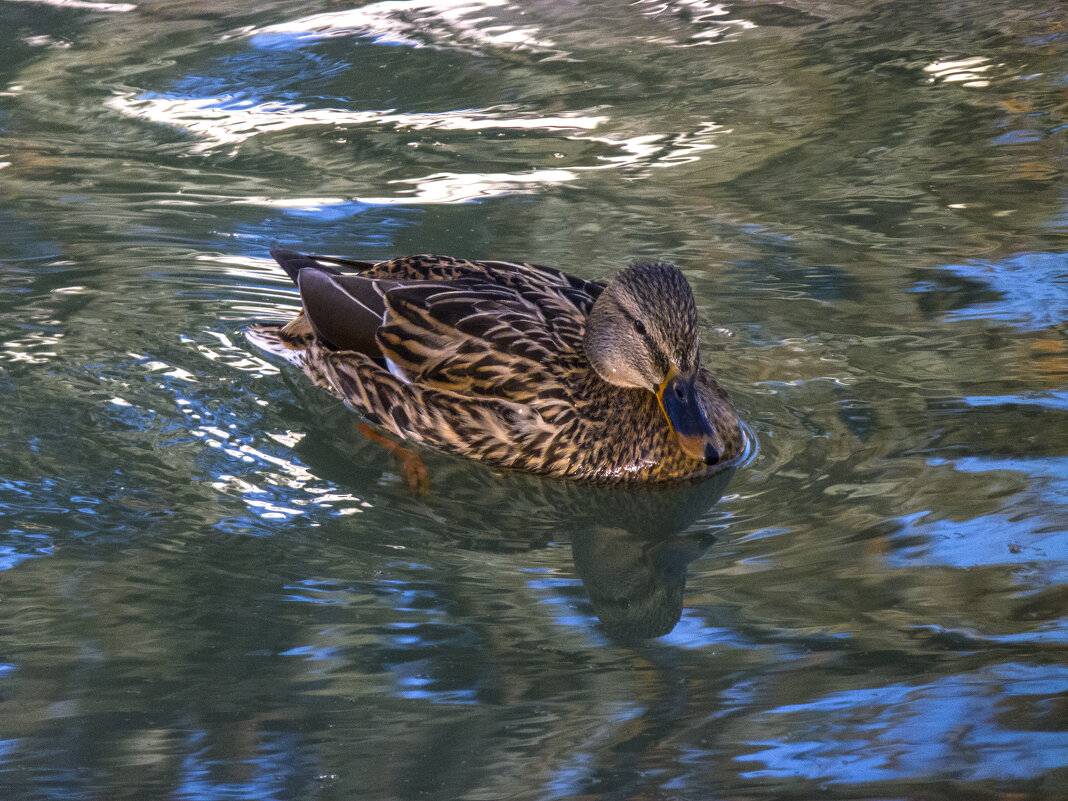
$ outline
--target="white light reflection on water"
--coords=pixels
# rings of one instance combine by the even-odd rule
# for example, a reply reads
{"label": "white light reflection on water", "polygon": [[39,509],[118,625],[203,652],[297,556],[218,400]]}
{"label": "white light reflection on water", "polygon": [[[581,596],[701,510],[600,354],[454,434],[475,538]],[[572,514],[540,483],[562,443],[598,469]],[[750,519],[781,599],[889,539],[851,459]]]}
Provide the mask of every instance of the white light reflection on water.
{"label": "white light reflection on water", "polygon": [[[218,449],[234,460],[253,466],[253,470],[244,474],[220,473],[211,484],[212,488],[223,495],[240,498],[253,514],[264,519],[280,520],[306,515],[309,507],[327,510],[340,516],[354,515],[372,507],[368,502],[350,493],[340,491],[334,486],[323,481],[302,464],[291,459],[273,455],[246,443],[235,441],[232,433],[214,426],[201,426],[190,430],[192,436],[202,439],[208,447]],[[272,440],[291,448],[303,438],[303,434],[287,431],[265,434]]]}
{"label": "white light reflection on water", "polygon": [[675,0],[671,3],[660,0],[638,0],[638,4],[644,7],[643,12],[646,17],[672,16],[687,22],[689,27],[697,29],[689,37],[689,42],[681,43],[665,38],[658,40],[663,44],[674,47],[689,47],[714,44],[734,35],[758,26],[750,20],[730,18],[731,8],[727,4],[702,0]]}
{"label": "white light reflection on water", "polygon": [[[195,256],[196,262],[207,262],[209,271],[214,274],[220,272],[235,280],[242,286],[250,283],[273,282],[286,287],[291,286],[291,280],[285,275],[277,270],[277,266],[274,260],[230,254],[212,254],[202,253]],[[213,265],[222,265],[217,268]]]}
{"label": "white light reflection on water", "polygon": [[401,179],[389,181],[389,184],[412,188],[400,189],[396,196],[361,196],[349,199],[338,197],[272,198],[264,196],[248,196],[228,199],[231,204],[260,206],[312,212],[331,207],[342,207],[350,204],[377,205],[439,204],[460,203],[507,194],[529,194],[549,186],[574,180],[579,176],[570,170],[535,170],[521,173],[437,173],[418,179]]}
{"label": "white light reflection on water", "polygon": [[63,340],[63,334],[58,332],[53,333],[33,332],[25,335],[0,342],[0,362],[38,364],[43,364],[56,357],[58,352],[54,349]]}
{"label": "white light reflection on water", "polygon": [[[162,359],[130,352],[139,367],[149,375],[166,377],[158,388],[173,392],[175,407],[184,419],[188,436],[203,443],[208,463],[203,467],[210,476],[207,483],[219,494],[239,499],[254,517],[266,520],[281,520],[316,514],[315,510],[322,510],[331,515],[346,516],[357,514],[372,507],[364,498],[342,490],[298,461],[292,451],[304,437],[305,433],[289,430],[262,431],[262,436],[243,434],[236,413],[221,409],[211,410],[188,391],[199,382],[193,374]],[[221,362],[227,367],[259,375],[278,373],[277,367],[254,356],[237,346],[223,332],[205,331],[203,340],[182,336],[181,342],[209,361]],[[115,398],[112,402],[115,406],[137,407],[128,400]],[[277,443],[279,456],[269,451],[271,443]],[[207,455],[220,453],[218,461]],[[317,525],[314,519],[307,525]]]}
{"label": "white light reflection on water", "polygon": [[218,345],[209,345],[204,342],[199,342],[183,335],[180,340],[185,344],[191,345],[199,354],[210,361],[216,361],[226,365],[227,369],[234,369],[262,376],[269,375],[276,375],[279,371],[275,365],[237,346],[223,333],[209,330],[204,332],[206,336],[218,341]]}
{"label": "white light reflection on water", "polygon": [[237,100],[231,97],[183,98],[179,97],[141,96],[128,92],[115,95],[106,102],[107,106],[124,115],[181,128],[205,140],[194,147],[194,152],[201,152],[228,145],[236,145],[256,135],[309,126],[325,126],[333,128],[371,124],[386,125],[395,129],[465,131],[496,129],[563,131],[593,129],[609,118],[580,110],[549,117],[527,114],[512,105],[431,113],[399,113],[392,109],[359,111],[330,108],[314,109],[302,104]]}
{"label": "white light reflection on water", "polygon": [[[352,37],[370,40],[379,45],[459,49],[481,52],[494,48],[536,53],[544,60],[582,60],[567,49],[566,43],[549,38],[538,26],[531,23],[531,6],[502,0],[386,0],[352,9],[313,15],[277,24],[243,29],[237,34],[251,37],[259,47],[292,46],[328,38]],[[664,19],[676,29],[651,32],[636,29],[626,34],[629,41],[642,41],[672,48],[686,48],[716,44],[758,27],[752,20],[733,16],[730,5],[706,0],[636,0],[644,17]]]}
{"label": "white light reflection on water", "polygon": [[236,146],[257,135],[310,126],[385,125],[397,129],[473,132],[497,129],[564,133],[567,140],[592,143],[617,151],[618,155],[600,155],[595,163],[552,169],[536,169],[513,172],[463,172],[441,171],[421,177],[389,180],[388,185],[398,187],[396,194],[347,197],[294,197],[198,195],[190,193],[159,200],[158,205],[200,205],[208,201],[312,211],[354,203],[370,205],[451,204],[510,194],[529,194],[578,179],[584,173],[596,170],[678,166],[699,160],[703,153],[717,148],[715,139],[732,131],[712,121],[701,121],[696,130],[675,135],[645,134],[632,136],[584,134],[607,122],[609,117],[589,111],[579,111],[544,117],[507,106],[428,113],[398,113],[392,110],[348,111],[337,109],[310,109],[299,104],[232,102],[227,98],[167,98],[126,93],[114,96],[106,103],[121,114],[186,130],[204,140],[192,146],[192,152],[205,152],[221,146]]}
{"label": "white light reflection on water", "polygon": [[137,4],[123,3],[92,2],[89,0],[9,0],[9,2],[23,2],[92,11],[105,12],[129,12],[137,9]]}
{"label": "white light reflection on water", "polygon": [[[509,49],[552,50],[553,43],[541,37],[535,27],[529,25],[517,26],[492,16],[493,12],[523,13],[504,0],[388,0],[342,11],[314,15],[282,23],[245,30],[244,34],[268,41],[275,36],[305,40],[351,36],[371,38],[377,43],[416,47],[469,46],[505,47]],[[433,31],[433,44],[428,39],[428,31]]]}
{"label": "white light reflection on water", "polygon": [[982,88],[988,86],[990,82],[983,74],[994,66],[986,57],[979,56],[954,60],[939,60],[927,65],[922,69],[931,76],[927,79],[930,84],[938,81],[949,83],[957,83],[970,88]]}

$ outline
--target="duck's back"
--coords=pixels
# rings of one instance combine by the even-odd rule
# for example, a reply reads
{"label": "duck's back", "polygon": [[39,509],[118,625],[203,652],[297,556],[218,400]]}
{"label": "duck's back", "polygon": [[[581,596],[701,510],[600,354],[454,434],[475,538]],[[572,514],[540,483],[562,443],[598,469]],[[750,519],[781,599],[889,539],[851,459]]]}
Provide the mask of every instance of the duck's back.
{"label": "duck's back", "polygon": [[498,260],[469,260],[446,256],[425,254],[381,261],[357,260],[318,256],[310,257],[321,263],[334,264],[352,269],[367,278],[397,280],[402,282],[417,281],[453,281],[461,279],[481,279],[488,284],[512,288],[521,292],[553,290],[566,297],[576,306],[588,313],[589,308],[604,289],[604,283],[584,280],[547,266]]}

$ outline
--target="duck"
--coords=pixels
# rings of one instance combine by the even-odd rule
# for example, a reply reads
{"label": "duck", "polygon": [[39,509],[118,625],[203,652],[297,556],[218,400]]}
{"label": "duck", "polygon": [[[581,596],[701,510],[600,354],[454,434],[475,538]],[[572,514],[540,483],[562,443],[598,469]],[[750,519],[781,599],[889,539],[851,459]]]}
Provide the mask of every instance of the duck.
{"label": "duck", "polygon": [[738,464],[746,449],[745,429],[726,392],[701,363],[697,306],[691,287],[678,267],[659,261],[639,261],[619,271],[605,284],[535,264],[423,254],[379,261],[315,255],[275,248],[270,253],[299,289],[302,310],[288,324],[258,323],[247,335],[260,348],[296,363],[310,380],[361,414],[366,421],[404,442],[469,458],[497,467],[598,484],[660,484],[700,479]]}

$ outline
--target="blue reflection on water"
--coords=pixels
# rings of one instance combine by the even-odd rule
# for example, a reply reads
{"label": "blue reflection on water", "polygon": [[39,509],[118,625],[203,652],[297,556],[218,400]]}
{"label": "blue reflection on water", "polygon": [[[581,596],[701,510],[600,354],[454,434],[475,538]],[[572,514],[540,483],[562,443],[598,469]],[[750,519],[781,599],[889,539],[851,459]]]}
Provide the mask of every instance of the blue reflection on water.
{"label": "blue reflection on water", "polygon": [[554,771],[545,783],[546,798],[575,797],[576,789],[588,786],[595,774],[596,761],[591,753],[583,751],[574,754],[569,757],[565,764]]}
{"label": "blue reflection on water", "polygon": [[[373,208],[378,208],[376,205],[359,201],[345,201],[336,203],[327,203],[307,208],[288,208],[283,211],[289,216],[313,218],[324,221],[336,221],[355,216]],[[397,224],[398,220],[386,220],[385,224],[393,223]]]}
{"label": "blue reflection on water", "polygon": [[[778,716],[792,716],[787,735],[749,741],[762,750],[738,757],[738,761],[763,763],[764,767],[740,774],[748,778],[776,778],[795,777],[834,782],[856,783],[939,776],[962,781],[1029,778],[1068,765],[1068,731],[1049,731],[1047,699],[1068,692],[1068,667],[1006,663],[920,685],[898,684],[829,694],[808,704],[793,704],[765,711],[759,724],[779,730]],[[1006,695],[1018,699],[1010,706],[1005,703]]]}
{"label": "blue reflection on water", "polygon": [[[316,252],[347,254],[360,250],[380,253],[385,256],[394,255],[396,238],[400,232],[417,225],[425,214],[424,209],[396,204],[378,204],[352,200],[343,200],[336,203],[326,202],[311,206],[285,206],[270,209],[271,213],[252,223],[245,222],[235,226],[236,234],[250,239],[249,256],[263,257],[268,247],[282,244],[307,249],[309,243],[315,243]],[[349,221],[343,229],[335,224],[342,219]]]}
{"label": "blue reflection on water", "polygon": [[173,97],[226,95],[226,99],[216,107],[239,107],[269,100],[299,100],[307,97],[308,84],[313,81],[320,83],[329,75],[352,68],[349,62],[325,58],[311,50],[291,48],[283,52],[272,52],[268,55],[258,50],[243,50],[211,59],[212,70],[210,74],[190,74],[177,79],[173,85],[177,94],[144,92],[141,97]]}
{"label": "blue reflection on water", "polygon": [[1018,520],[1008,514],[993,514],[976,517],[966,521],[940,520],[925,524],[921,522],[926,512],[898,519],[908,524],[893,538],[910,539],[920,534],[924,542],[900,548],[887,556],[890,566],[901,568],[914,567],[918,564],[939,565],[965,569],[986,565],[1029,564],[1039,565],[1048,582],[1054,584],[1068,582],[1068,548],[1062,531],[1040,531],[1042,521],[1032,518]]}
{"label": "blue reflection on water", "polygon": [[1063,391],[1049,391],[1020,394],[985,396],[967,396],[962,399],[967,406],[978,407],[996,406],[1027,405],[1043,408],[1062,410],[1068,410],[1068,390]]}
{"label": "blue reflection on water", "polygon": [[[325,646],[310,645],[308,646],[299,646],[281,652],[280,656],[297,656],[302,657],[308,661],[317,662],[337,661],[341,659],[341,654],[337,648],[329,646]],[[321,671],[310,671],[313,672],[323,672]]]}
{"label": "blue reflection on water", "polygon": [[659,642],[682,648],[704,648],[759,649],[767,646],[754,643],[739,632],[729,627],[720,627],[712,625],[692,608],[684,608],[680,620],[673,630],[659,639]]}
{"label": "blue reflection on water", "polygon": [[[290,53],[299,50],[307,53],[307,47],[320,42],[323,37],[311,37],[307,33],[287,32],[267,32],[255,34],[248,39],[253,47],[265,50],[278,51]],[[403,47],[411,47],[413,43],[390,33],[368,32],[352,32],[352,36],[357,39],[366,41],[378,46]]]}
{"label": "blue reflection on water", "polygon": [[936,625],[910,626],[909,631],[930,638],[938,636],[952,641],[969,643],[977,647],[982,647],[994,644],[1063,644],[1068,645],[1068,617],[1060,620],[1043,624],[1034,631],[1006,634],[981,633],[963,628],[952,629]]}
{"label": "blue reflection on water", "polygon": [[[15,547],[8,545],[0,545],[0,571],[11,569],[18,564],[23,561],[43,554],[39,551],[29,553],[17,551]],[[17,534],[21,532],[11,532]]]}
{"label": "blue reflection on water", "polygon": [[[1065,535],[1065,527],[1056,523],[1059,508],[1063,512],[1068,498],[1068,457],[1029,457],[1003,458],[974,456],[955,459],[931,458],[927,463],[933,467],[945,467],[961,472],[981,474],[992,473],[1018,473],[1026,487],[1012,497],[1002,510],[963,519],[928,519],[932,512],[924,511],[901,516],[895,520],[901,526],[892,538],[904,544],[887,556],[890,565],[903,568],[918,564],[943,565],[965,569],[983,565],[1026,564],[1040,565],[1046,580],[1055,583],[1068,581],[1068,539]],[[1032,507],[1039,504],[1044,512],[1020,514],[1020,509]],[[1061,521],[1068,520],[1068,513],[1061,513]]]}
{"label": "blue reflection on water", "polygon": [[955,265],[944,265],[942,269],[950,271],[964,278],[982,282],[1001,295],[998,300],[983,301],[946,312],[947,318],[952,320],[979,319],[998,320],[1025,330],[1036,330],[1061,324],[1068,318],[1068,253],[1035,252],[1018,254],[996,262],[978,262]]}
{"label": "blue reflection on water", "polygon": [[213,747],[203,744],[209,737],[206,731],[196,731],[189,735],[187,745],[191,751],[183,760],[176,798],[210,801],[220,799],[248,799],[252,801],[267,801],[292,797],[299,779],[308,773],[309,767],[301,752],[302,738],[297,735],[280,732],[260,731],[253,753],[238,761],[240,769],[233,778],[217,775],[234,770],[234,761],[222,755],[213,755]]}
{"label": "blue reflection on water", "polygon": [[549,610],[553,620],[557,625],[573,632],[582,632],[588,639],[586,645],[591,646],[604,646],[611,642],[596,629],[597,619],[587,602],[582,583],[578,578],[558,576],[551,569],[524,569],[524,573],[532,574],[538,577],[528,579],[525,584],[535,595],[540,596],[539,602]]}
{"label": "blue reflection on water", "polygon": [[[1037,490],[1044,499],[1053,503],[1064,504],[1068,503],[1068,457],[1036,457],[1000,458],[975,456],[947,460],[936,458],[930,459],[928,463],[934,466],[949,465],[954,469],[962,472],[979,473],[998,471],[1007,471],[1023,473],[1030,479],[1029,485],[1032,490]],[[1061,552],[1067,557],[1068,552]]]}
{"label": "blue reflection on water", "polygon": [[340,585],[333,582],[314,579],[306,579],[291,585],[287,585],[284,589],[288,594],[283,596],[283,600],[321,605],[349,606],[353,605],[354,588]]}
{"label": "blue reflection on water", "polygon": [[1014,130],[1001,135],[992,140],[991,144],[996,145],[1016,145],[1042,141],[1044,136],[1041,132],[1030,130]]}
{"label": "blue reflection on water", "polygon": [[[21,529],[16,521],[14,525],[5,529],[3,533],[4,537],[12,539],[12,543],[0,543],[0,571],[7,570],[27,559],[51,553],[52,549],[51,538],[44,534]],[[30,494],[27,489],[29,482],[19,482],[0,479],[0,498],[5,493],[12,493],[18,500],[18,504],[7,501],[0,502],[0,513],[7,515],[17,514],[20,509],[25,511],[31,509],[35,498],[44,494]],[[55,482],[45,482],[51,486]]]}

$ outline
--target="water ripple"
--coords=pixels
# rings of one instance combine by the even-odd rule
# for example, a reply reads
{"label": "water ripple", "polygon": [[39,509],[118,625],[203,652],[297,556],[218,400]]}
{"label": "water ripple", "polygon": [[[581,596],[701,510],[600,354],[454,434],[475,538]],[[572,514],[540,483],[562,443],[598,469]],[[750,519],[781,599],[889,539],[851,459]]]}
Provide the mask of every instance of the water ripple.
{"label": "water ripple", "polygon": [[[828,695],[807,703],[787,705],[768,710],[754,726],[752,744],[761,750],[737,756],[739,763],[762,763],[764,767],[746,769],[743,775],[749,778],[786,777],[855,784],[932,775],[953,775],[956,781],[970,782],[1034,777],[1068,765],[1068,732],[1051,730],[1042,699],[1068,692],[1068,670],[1055,666],[1006,663],[921,684],[900,683],[874,688],[861,688]],[[777,718],[791,718],[791,733],[785,737],[773,736],[782,724]],[[1019,699],[1011,711],[1004,707],[1006,695]],[[855,737],[859,725],[865,731],[863,738]]]}
{"label": "water ripple", "polygon": [[522,11],[505,0],[386,0],[343,11],[319,14],[244,31],[256,43],[266,47],[276,46],[280,37],[283,45],[336,37],[363,37],[371,39],[377,44],[417,47],[502,47],[512,50],[554,51],[552,41],[545,40],[534,25],[514,25],[502,18],[507,11],[520,16]]}
{"label": "water ripple", "polygon": [[109,99],[105,105],[124,115],[181,128],[195,134],[205,141],[194,148],[194,153],[240,143],[255,135],[273,133],[299,127],[323,126],[335,129],[359,125],[383,125],[399,130],[481,131],[499,129],[512,130],[579,131],[592,129],[606,121],[607,117],[580,111],[567,112],[555,117],[546,117],[506,106],[427,113],[401,113],[391,109],[359,111],[331,108],[310,108],[305,105],[281,102],[259,102],[241,97],[188,98],[129,93],[120,93]]}

